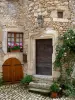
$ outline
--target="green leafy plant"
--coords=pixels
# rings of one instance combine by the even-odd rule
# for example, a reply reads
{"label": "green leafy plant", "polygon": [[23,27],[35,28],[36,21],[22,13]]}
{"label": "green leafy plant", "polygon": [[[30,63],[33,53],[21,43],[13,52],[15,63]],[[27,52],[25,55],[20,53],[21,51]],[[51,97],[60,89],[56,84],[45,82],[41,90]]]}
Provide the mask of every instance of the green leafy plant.
{"label": "green leafy plant", "polygon": [[65,96],[74,97],[75,97],[75,89],[73,85],[71,84],[65,84],[65,89],[63,89],[63,93]]}
{"label": "green leafy plant", "polygon": [[68,30],[68,31],[64,33],[62,39],[62,44],[60,39],[59,37],[60,44],[59,42],[56,48],[56,58],[54,63],[54,67],[55,69],[60,68],[60,76],[58,80],[59,83],[62,89],[63,93],[67,96],[75,96],[75,88],[74,83],[72,83],[73,78],[72,80],[72,74],[74,69],[75,59],[75,32],[72,30]]}
{"label": "green leafy plant", "polygon": [[0,79],[0,85],[1,87],[4,83],[4,81],[1,77]]}
{"label": "green leafy plant", "polygon": [[53,92],[59,92],[60,90],[61,89],[59,84],[54,82],[50,87],[50,91]]}
{"label": "green leafy plant", "polygon": [[75,79],[74,80],[73,78],[72,83],[75,88]]}
{"label": "green leafy plant", "polygon": [[[65,32],[62,38],[62,41],[61,45],[59,42],[56,48],[56,58],[54,63],[54,67],[55,69],[60,68],[61,78],[65,79],[67,77],[67,75],[70,79],[74,68],[75,58],[75,32],[72,30],[68,30],[70,31]],[[59,40],[60,41],[61,43],[61,40]]]}
{"label": "green leafy plant", "polygon": [[10,50],[20,50],[20,46],[14,46],[10,48],[12,49]]}
{"label": "green leafy plant", "polygon": [[29,83],[32,81],[32,75],[26,75],[21,81],[22,84]]}
{"label": "green leafy plant", "polygon": [[[66,57],[70,55],[71,57],[71,54],[73,59],[75,52],[75,32],[72,30],[67,31],[66,33],[64,33],[63,37],[63,41],[62,45],[58,44],[56,50],[56,55],[57,53],[55,63],[55,67],[61,67],[62,65],[62,61],[66,62],[65,61],[65,60],[68,61],[68,59],[66,59]],[[59,41],[61,41],[60,39]],[[68,58],[69,58],[70,57],[68,57]]]}
{"label": "green leafy plant", "polygon": [[12,46],[8,45],[8,51],[13,50],[20,50],[20,46],[16,44],[15,44]]}

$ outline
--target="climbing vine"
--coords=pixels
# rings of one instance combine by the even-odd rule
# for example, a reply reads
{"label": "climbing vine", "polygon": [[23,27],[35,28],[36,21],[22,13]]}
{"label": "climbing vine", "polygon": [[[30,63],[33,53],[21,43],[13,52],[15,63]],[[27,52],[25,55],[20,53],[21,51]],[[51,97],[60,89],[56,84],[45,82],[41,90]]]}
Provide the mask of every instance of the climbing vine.
{"label": "climbing vine", "polygon": [[54,68],[59,68],[62,75],[63,72],[63,69],[65,69],[65,74],[66,72],[65,76],[68,77],[66,76],[71,77],[71,73],[72,74],[75,61],[75,32],[72,30],[68,30],[70,31],[65,32],[62,37],[62,42],[61,43],[57,45],[56,50],[56,57],[54,65]]}

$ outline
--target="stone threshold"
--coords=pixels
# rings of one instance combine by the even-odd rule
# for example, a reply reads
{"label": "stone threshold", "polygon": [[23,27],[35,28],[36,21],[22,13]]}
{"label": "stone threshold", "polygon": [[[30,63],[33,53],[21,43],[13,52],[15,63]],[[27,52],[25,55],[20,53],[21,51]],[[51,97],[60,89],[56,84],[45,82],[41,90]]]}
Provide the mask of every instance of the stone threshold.
{"label": "stone threshold", "polygon": [[47,79],[51,79],[52,80],[53,79],[52,76],[44,75],[36,75],[38,74],[32,76],[36,78]]}

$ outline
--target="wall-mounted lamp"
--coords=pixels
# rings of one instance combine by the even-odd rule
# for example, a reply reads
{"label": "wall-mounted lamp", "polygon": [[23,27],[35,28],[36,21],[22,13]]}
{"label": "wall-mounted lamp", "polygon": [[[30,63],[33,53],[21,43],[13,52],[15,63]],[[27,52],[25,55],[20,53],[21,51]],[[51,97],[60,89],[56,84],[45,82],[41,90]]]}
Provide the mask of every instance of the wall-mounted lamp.
{"label": "wall-mounted lamp", "polygon": [[42,27],[43,27],[44,20],[42,15],[38,15],[37,20],[39,26]]}

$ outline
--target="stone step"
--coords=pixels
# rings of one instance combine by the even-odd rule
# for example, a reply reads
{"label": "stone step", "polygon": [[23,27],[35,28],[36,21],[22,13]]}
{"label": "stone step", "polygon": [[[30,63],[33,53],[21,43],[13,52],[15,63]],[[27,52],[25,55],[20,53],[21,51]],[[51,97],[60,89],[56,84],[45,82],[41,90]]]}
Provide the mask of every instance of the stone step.
{"label": "stone step", "polygon": [[48,84],[49,83],[45,83],[35,82],[30,82],[29,87],[30,88],[31,88],[44,89],[49,90],[50,86],[52,83]]}
{"label": "stone step", "polygon": [[29,91],[38,92],[45,93],[49,93],[51,91],[49,89],[52,83],[53,79],[47,76],[48,77],[44,76],[46,77],[42,76],[33,76],[33,80],[35,81],[29,83]]}
{"label": "stone step", "polygon": [[29,88],[29,91],[34,92],[45,93],[46,94],[47,92],[47,94],[51,92],[48,90],[39,89],[33,88]]}
{"label": "stone step", "polygon": [[47,76],[48,77],[44,76],[46,77],[42,76],[33,76],[33,80],[36,82],[41,83],[45,83],[49,84],[52,83],[53,79]]}

